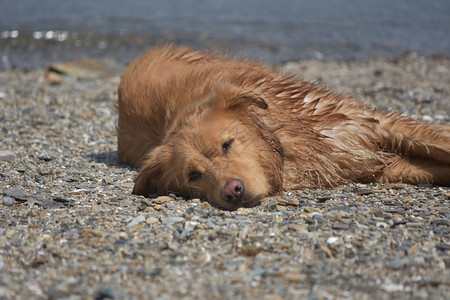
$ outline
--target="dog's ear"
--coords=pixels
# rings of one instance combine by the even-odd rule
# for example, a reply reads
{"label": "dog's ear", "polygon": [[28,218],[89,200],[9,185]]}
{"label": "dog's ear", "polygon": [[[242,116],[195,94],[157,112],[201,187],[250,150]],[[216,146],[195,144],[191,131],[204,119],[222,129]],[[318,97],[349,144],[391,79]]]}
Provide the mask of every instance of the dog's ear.
{"label": "dog's ear", "polygon": [[239,110],[246,109],[251,106],[255,106],[262,109],[268,109],[268,105],[264,99],[259,95],[255,93],[251,92],[244,92],[228,100],[226,104],[227,104],[226,108],[230,110]]}
{"label": "dog's ear", "polygon": [[138,195],[142,195],[147,197],[151,194],[159,193],[163,193],[164,188],[162,178],[165,173],[165,167],[170,159],[171,152],[167,146],[159,146],[152,151],[142,165],[139,174],[135,180],[135,184],[132,193]]}
{"label": "dog's ear", "polygon": [[252,91],[247,91],[239,87],[235,86],[231,84],[222,84],[213,88],[212,98],[212,102],[213,106],[223,109],[228,110],[244,111],[251,107],[255,107],[263,109],[268,109],[268,105],[264,99],[257,93]]}

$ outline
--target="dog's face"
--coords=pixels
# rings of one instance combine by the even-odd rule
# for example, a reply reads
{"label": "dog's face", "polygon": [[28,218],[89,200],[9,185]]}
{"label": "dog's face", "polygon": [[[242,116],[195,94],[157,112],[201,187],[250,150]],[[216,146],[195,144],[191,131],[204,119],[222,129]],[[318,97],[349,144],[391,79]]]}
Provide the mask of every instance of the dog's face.
{"label": "dog's face", "polygon": [[283,150],[278,140],[257,117],[255,110],[267,109],[267,105],[262,98],[228,85],[216,89],[202,104],[178,116],[162,145],[151,151],[142,166],[133,191],[136,194],[148,195],[152,193],[176,192],[189,197],[206,197],[209,201],[227,209],[235,209],[242,206],[247,207],[256,205],[263,197],[280,192],[282,187]]}

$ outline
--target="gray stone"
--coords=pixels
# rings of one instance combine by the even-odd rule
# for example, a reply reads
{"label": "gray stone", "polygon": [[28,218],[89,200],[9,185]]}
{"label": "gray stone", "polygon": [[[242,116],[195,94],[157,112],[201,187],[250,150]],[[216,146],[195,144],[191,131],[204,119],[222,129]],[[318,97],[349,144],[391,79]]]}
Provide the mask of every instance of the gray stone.
{"label": "gray stone", "polygon": [[0,150],[0,161],[13,162],[15,158],[15,156],[14,152],[7,150]]}
{"label": "gray stone", "polygon": [[3,204],[7,206],[11,206],[15,203],[15,199],[11,197],[7,196],[4,196],[2,200]]}
{"label": "gray stone", "polygon": [[27,201],[28,199],[28,198],[27,194],[23,191],[19,189],[15,188],[11,189],[9,189],[5,191],[4,192],[5,195],[13,198],[17,200],[23,201]]}

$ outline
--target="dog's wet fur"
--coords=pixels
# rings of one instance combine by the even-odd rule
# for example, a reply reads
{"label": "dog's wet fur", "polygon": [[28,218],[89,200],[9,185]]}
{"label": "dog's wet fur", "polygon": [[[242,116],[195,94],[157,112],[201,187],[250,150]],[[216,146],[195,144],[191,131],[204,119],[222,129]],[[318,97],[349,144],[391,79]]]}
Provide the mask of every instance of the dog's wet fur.
{"label": "dog's wet fur", "polygon": [[255,62],[241,61],[211,54],[203,54],[188,49],[169,46],[153,49],[136,60],[124,71],[119,88],[118,154],[121,161],[141,168],[132,193],[146,196],[174,192],[189,197],[205,197],[210,202],[227,209],[254,206],[264,197],[280,194],[283,190],[329,188],[351,182],[401,182],[413,184],[428,183],[439,185],[450,185],[450,126],[428,124],[404,117],[397,113],[384,113],[356,101],[351,97],[335,94],[312,83],[299,80]]}

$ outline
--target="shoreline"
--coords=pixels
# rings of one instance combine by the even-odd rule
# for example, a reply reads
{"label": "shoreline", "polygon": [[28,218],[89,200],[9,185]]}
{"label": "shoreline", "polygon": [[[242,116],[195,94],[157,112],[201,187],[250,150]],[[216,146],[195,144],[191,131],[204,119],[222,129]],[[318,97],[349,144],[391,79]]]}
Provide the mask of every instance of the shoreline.
{"label": "shoreline", "polygon": [[[449,242],[450,187],[414,186],[399,184],[352,184],[329,190],[304,190],[287,192],[282,195],[285,206],[269,201],[253,208],[243,208],[230,212],[214,208],[199,199],[185,200],[173,196],[151,199],[130,195],[137,169],[119,163],[116,156],[116,91],[123,64],[94,61],[95,67],[82,75],[60,65],[52,78],[45,68],[0,72],[0,270],[0,297],[15,298],[170,298],[307,299],[335,298],[378,299],[445,299],[450,292]],[[407,115],[426,121],[450,125],[450,56],[437,57],[411,53],[398,58],[379,58],[345,61],[310,61],[291,62],[278,66],[284,71],[294,73],[306,80],[316,81],[337,92],[353,95],[359,100],[384,110],[404,111]]]}
{"label": "shoreline", "polygon": [[[174,44],[204,51],[209,51],[242,59],[264,61],[268,64],[284,64],[294,61],[303,61],[307,60],[327,62],[339,62],[366,61],[374,59],[400,59],[411,54],[427,57],[448,58],[450,54],[438,52],[434,53],[429,51],[422,53],[409,50],[388,49],[360,49],[355,46],[343,43],[335,46],[327,46],[317,47],[304,45],[300,50],[284,49],[282,45],[249,40],[234,40],[230,38],[206,38],[202,36],[196,36],[184,37],[175,35],[171,38],[161,35],[142,35],[129,33],[121,35],[81,32],[57,31],[17,31],[17,37],[9,37],[16,31],[5,31],[0,33],[5,35],[5,37],[0,36],[0,71],[21,70],[31,70],[43,68],[55,62],[73,61],[88,58],[100,61],[109,60],[121,65],[126,65],[151,48],[158,45]],[[36,34],[40,38],[35,38]]]}

